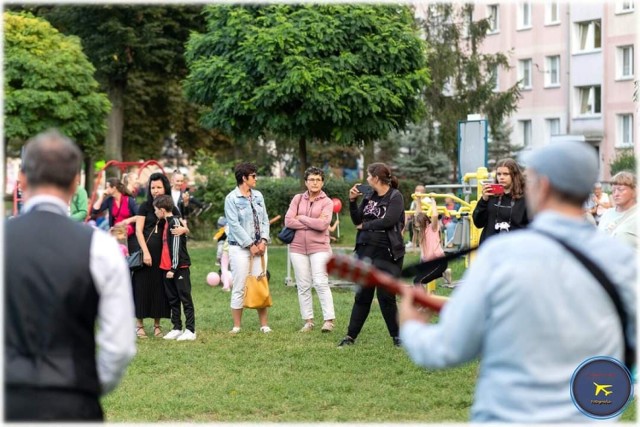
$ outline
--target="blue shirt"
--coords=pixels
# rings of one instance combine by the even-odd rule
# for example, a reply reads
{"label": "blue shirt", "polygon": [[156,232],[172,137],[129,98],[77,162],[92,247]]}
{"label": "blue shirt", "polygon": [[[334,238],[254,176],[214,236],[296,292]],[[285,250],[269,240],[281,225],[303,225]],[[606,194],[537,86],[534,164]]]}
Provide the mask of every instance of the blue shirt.
{"label": "blue shirt", "polygon": [[[227,195],[225,199],[225,216],[229,227],[228,240],[231,245],[233,242],[244,248],[251,246],[255,242],[264,239],[270,242],[269,232],[270,226],[263,195],[257,190],[251,190],[251,201],[241,193],[238,187],[237,187]],[[255,209],[259,223],[260,235],[256,238],[256,229],[254,221],[253,209]]]}
{"label": "blue shirt", "polygon": [[[595,356],[608,356],[624,360],[624,343],[618,315],[610,298],[602,286],[576,258],[553,240],[529,229],[497,236],[487,241],[479,251],[476,260],[466,273],[462,283],[442,310],[438,324],[428,325],[415,321],[408,321],[401,327],[400,337],[410,357],[417,364],[431,369],[457,365],[481,357],[480,367],[471,414],[472,421],[533,423],[544,422],[583,422],[593,420],[581,413],[573,403],[570,394],[570,380],[574,371],[585,359]],[[615,285],[625,305],[631,344],[635,345],[637,267],[633,250],[596,229],[587,222],[547,211],[538,215],[530,227],[550,232],[583,252],[605,272]]]}

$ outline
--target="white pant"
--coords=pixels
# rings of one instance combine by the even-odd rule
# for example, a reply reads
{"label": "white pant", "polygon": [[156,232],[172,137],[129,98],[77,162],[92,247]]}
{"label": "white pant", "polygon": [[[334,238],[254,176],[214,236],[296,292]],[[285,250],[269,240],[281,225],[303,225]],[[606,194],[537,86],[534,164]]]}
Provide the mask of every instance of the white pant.
{"label": "white pant", "polygon": [[315,288],[322,308],[324,320],[330,320],[335,319],[335,315],[332,295],[328,281],[328,274],[326,268],[326,264],[331,254],[330,252],[321,252],[308,255],[293,253],[290,254],[291,259],[294,269],[298,293],[301,315],[304,320],[310,319],[314,318],[311,286]]}
{"label": "white pant", "polygon": [[[245,282],[249,272],[250,251],[235,245],[229,245],[229,255],[231,266],[233,281],[231,296],[231,302],[230,307],[233,309],[243,309],[243,302]],[[254,257],[251,273],[257,276],[262,272],[261,257]],[[266,251],[264,255],[265,261],[265,269],[264,273],[266,274],[267,264],[268,259]]]}

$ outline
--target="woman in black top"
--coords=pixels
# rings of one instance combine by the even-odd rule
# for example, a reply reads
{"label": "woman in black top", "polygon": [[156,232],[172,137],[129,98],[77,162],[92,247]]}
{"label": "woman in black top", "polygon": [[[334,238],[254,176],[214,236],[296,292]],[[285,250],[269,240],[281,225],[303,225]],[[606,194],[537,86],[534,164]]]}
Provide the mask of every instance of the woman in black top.
{"label": "woman in black top", "polygon": [[[351,218],[357,230],[355,253],[359,259],[369,258],[374,266],[398,278],[403,267],[404,245],[402,235],[404,220],[404,203],[402,194],[397,190],[398,182],[388,166],[382,163],[372,163],[367,169],[368,174],[367,179],[370,189],[359,191],[356,185],[350,189],[349,196]],[[382,314],[394,345],[399,346],[396,296],[382,288],[362,287],[356,293],[349,324],[347,334],[337,346],[341,347],[354,344],[369,314],[375,291],[376,292]],[[359,206],[357,200],[360,195],[364,196]]]}
{"label": "woman in black top", "polygon": [[[163,173],[153,173],[149,179],[147,195],[147,200],[141,204],[137,214],[136,223],[136,235],[140,246],[143,252],[143,259],[144,267],[134,272],[132,278],[136,322],[136,333],[139,338],[146,338],[143,322],[143,318],[154,318],[154,336],[161,337],[160,318],[170,318],[170,309],[163,285],[163,272],[159,268],[162,249],[162,233],[165,223],[165,219],[158,220],[154,212],[153,201],[157,196],[165,194],[170,195],[170,186],[168,178]],[[173,234],[180,235],[188,232],[187,227],[176,227],[171,229]],[[174,205],[173,215],[180,218],[180,213]]]}
{"label": "woman in black top", "polygon": [[504,187],[504,194],[496,195],[491,189],[490,184],[484,184],[482,194],[473,212],[473,220],[476,227],[483,228],[480,239],[480,245],[492,235],[507,232],[526,227],[529,223],[524,194],[524,178],[520,167],[515,160],[509,158],[498,161],[496,165],[496,181]]}

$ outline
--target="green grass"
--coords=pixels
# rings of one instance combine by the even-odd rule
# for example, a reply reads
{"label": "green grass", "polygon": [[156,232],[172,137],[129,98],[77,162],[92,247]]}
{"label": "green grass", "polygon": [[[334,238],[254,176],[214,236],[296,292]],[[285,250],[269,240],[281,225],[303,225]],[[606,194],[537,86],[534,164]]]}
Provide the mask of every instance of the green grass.
{"label": "green grass", "polygon": [[[208,242],[191,242],[193,296],[196,308],[197,341],[193,342],[166,341],[152,337],[138,341],[138,352],[119,388],[102,400],[107,420],[113,422],[241,422],[463,422],[468,420],[478,366],[477,362],[453,369],[434,371],[415,367],[402,350],[393,346],[376,302],[355,347],[339,350],[335,346],[345,332],[353,300],[353,292],[347,288],[333,288],[337,327],[333,333],[323,334],[317,329],[307,335],[297,332],[303,324],[300,318],[296,289],[284,286],[286,248],[270,247],[269,264],[274,305],[269,311],[269,323],[275,332],[268,335],[261,334],[255,310],[245,310],[241,333],[235,336],[227,334],[232,326],[229,304],[229,294],[206,285],[205,278],[208,271],[215,271],[215,246]],[[463,267],[461,261],[453,266],[454,278],[460,277]],[[317,321],[321,321],[321,310],[314,295],[314,309]],[[635,407],[624,415],[625,420],[635,420]],[[417,261],[417,252],[407,255],[406,263]],[[170,322],[163,318],[162,325],[166,333],[170,328]],[[147,334],[151,334],[151,320],[146,319]]]}

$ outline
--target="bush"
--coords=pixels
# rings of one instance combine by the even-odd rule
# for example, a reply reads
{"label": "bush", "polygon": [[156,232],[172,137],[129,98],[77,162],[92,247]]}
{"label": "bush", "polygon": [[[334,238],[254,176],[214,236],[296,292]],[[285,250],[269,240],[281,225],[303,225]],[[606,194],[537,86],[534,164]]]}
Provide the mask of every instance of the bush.
{"label": "bush", "polygon": [[612,176],[621,171],[626,171],[631,172],[635,174],[636,170],[636,159],[634,155],[633,149],[626,149],[618,152],[616,158],[611,161],[610,166]]}

